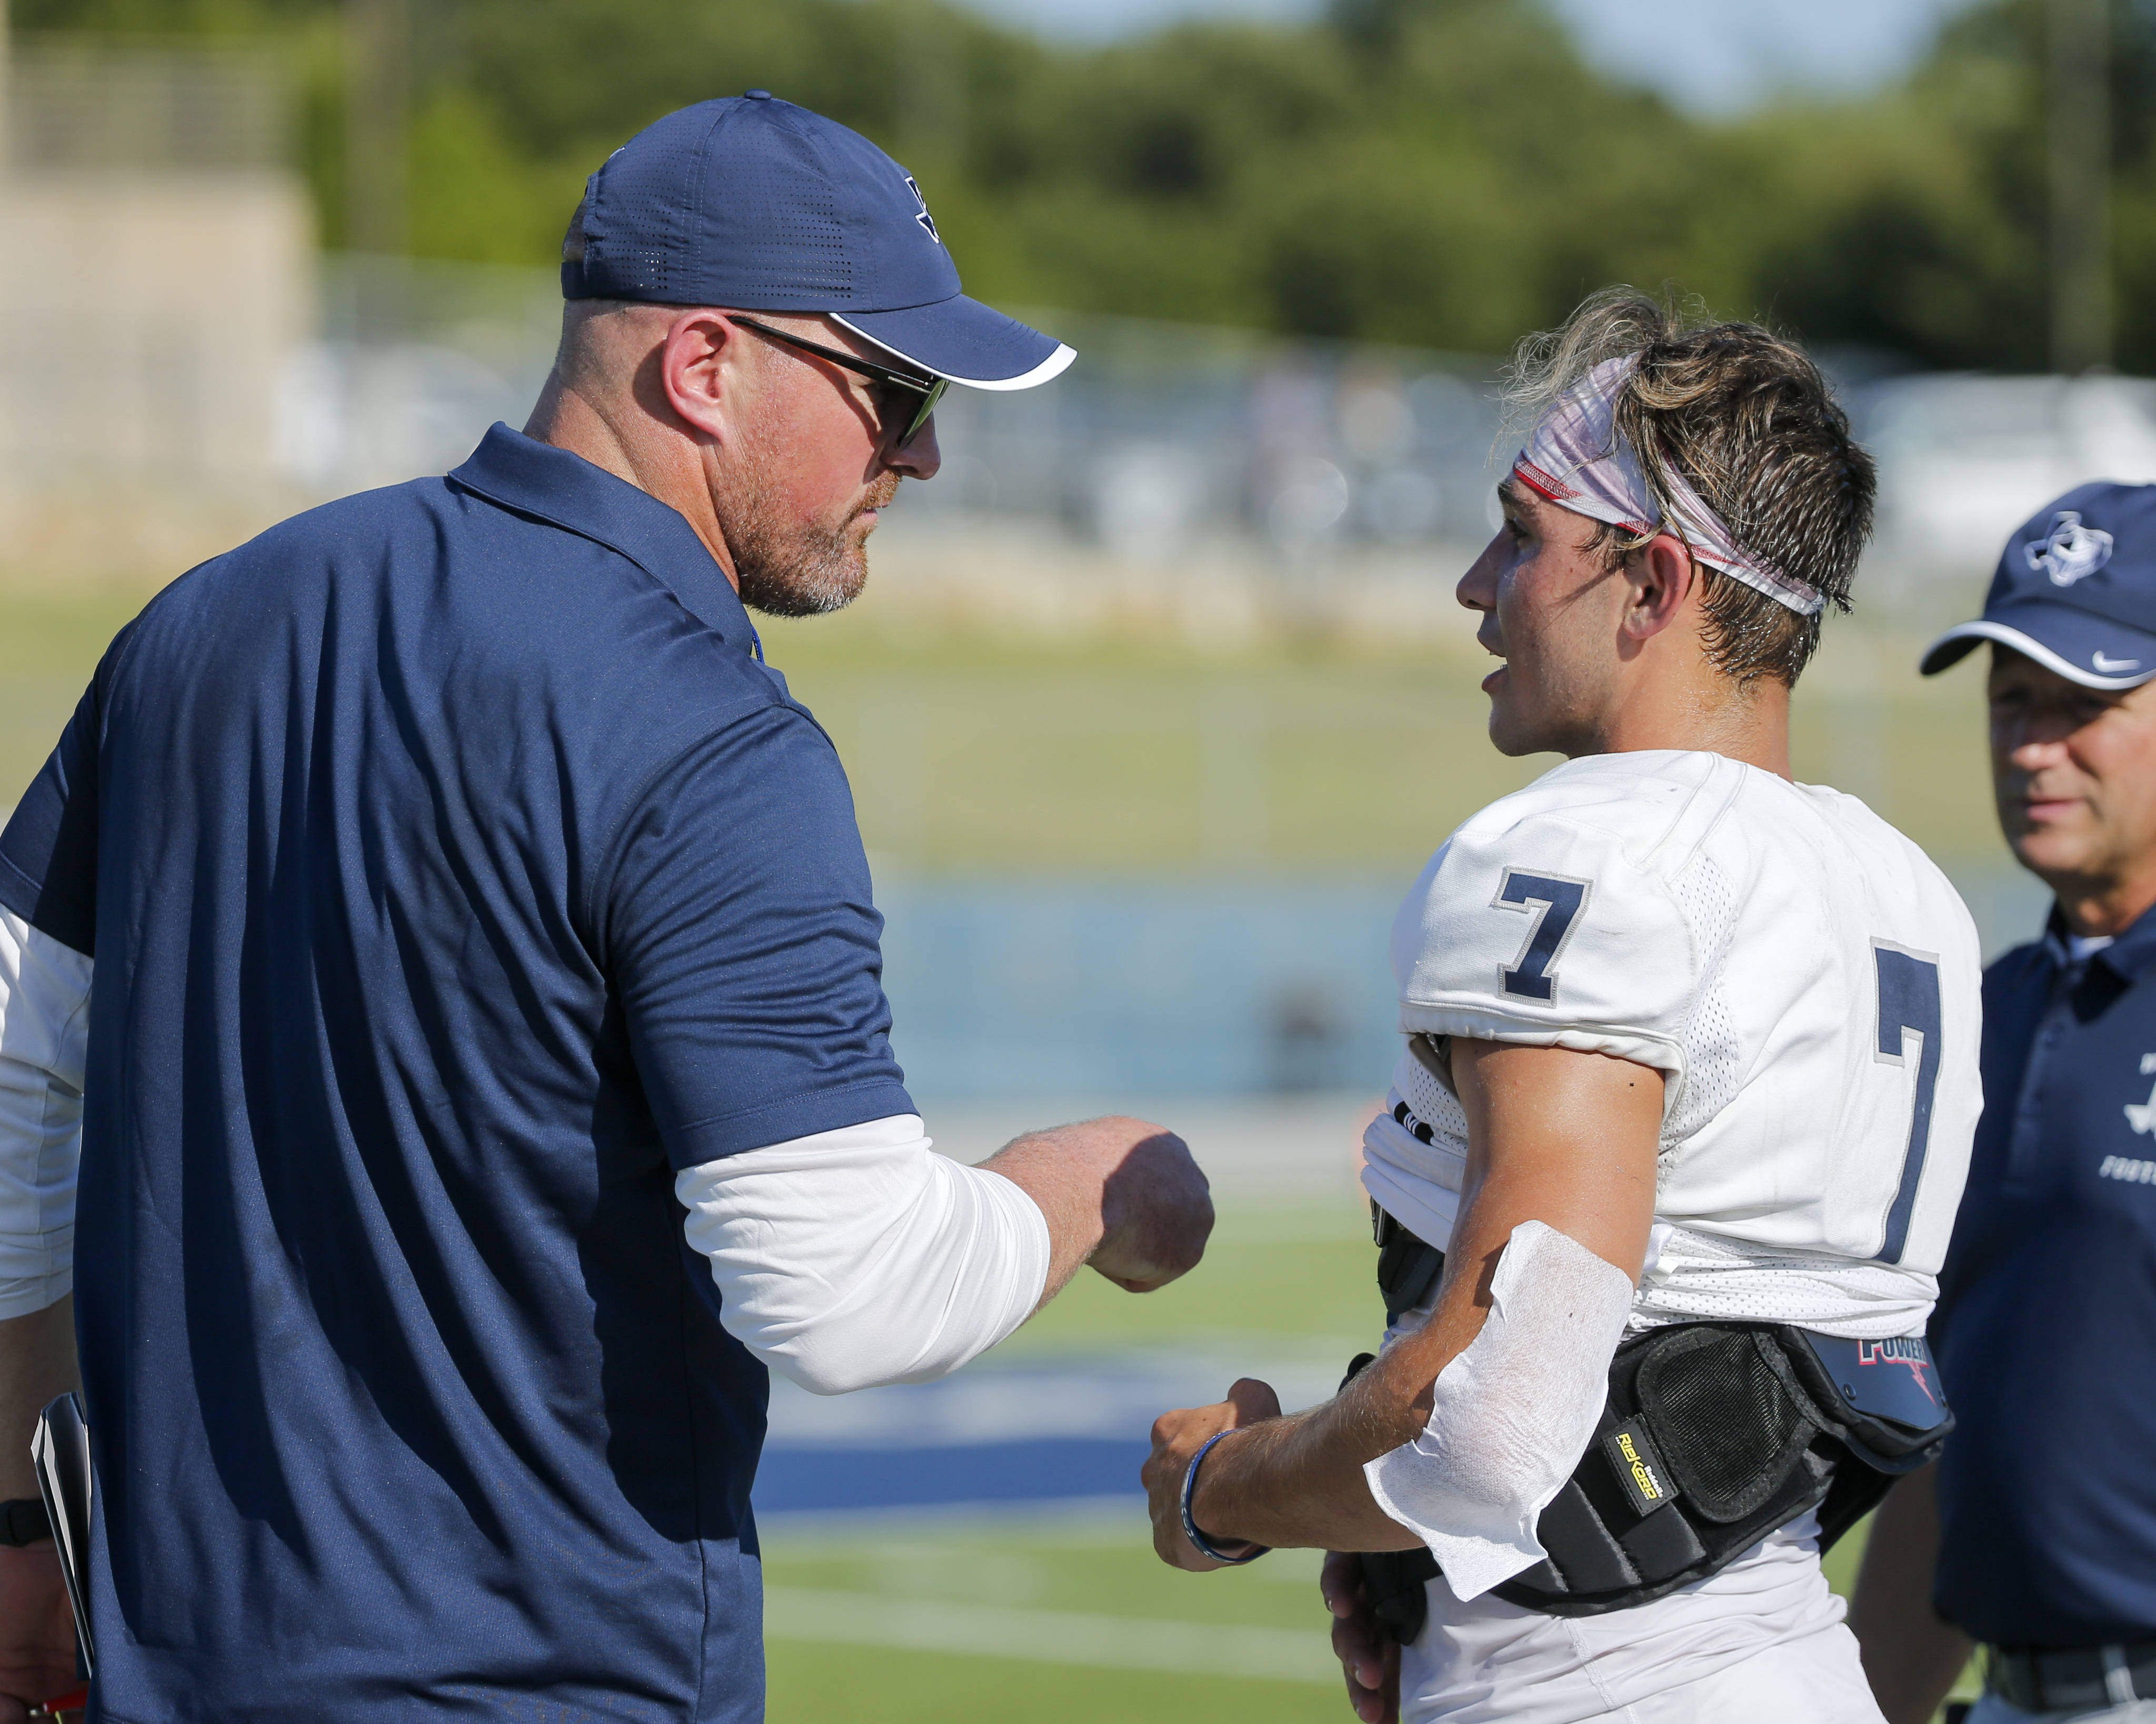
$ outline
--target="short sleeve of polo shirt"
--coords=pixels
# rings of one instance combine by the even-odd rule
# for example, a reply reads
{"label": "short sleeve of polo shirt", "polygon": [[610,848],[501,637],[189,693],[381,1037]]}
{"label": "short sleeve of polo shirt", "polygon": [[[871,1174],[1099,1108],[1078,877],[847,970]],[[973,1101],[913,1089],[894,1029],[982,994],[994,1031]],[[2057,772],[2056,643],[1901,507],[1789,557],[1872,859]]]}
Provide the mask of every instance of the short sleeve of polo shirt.
{"label": "short sleeve of polo shirt", "polygon": [[95,926],[97,829],[96,776],[100,724],[96,685],[85,694],[56,747],[0,834],[0,903],[45,934],[86,957],[93,954]]}
{"label": "short sleeve of polo shirt", "polygon": [[597,886],[596,921],[639,1077],[672,1163],[679,1169],[801,1136],[916,1111],[888,1044],[890,1015],[881,988],[880,928],[845,778],[829,740],[798,709],[774,702],[726,720],[660,770],[625,816]]}
{"label": "short sleeve of polo shirt", "polygon": [[[1691,931],[1671,885],[1634,859],[1640,834],[1627,832],[1622,810],[1603,802],[1587,819],[1551,808],[1538,786],[1475,816],[1435,856],[1396,918],[1392,942],[1403,1031],[1559,1047],[1617,1056],[1677,1076],[1684,1071],[1683,1031],[1697,984]],[[1667,817],[1656,809],[1646,817],[1666,829]]]}

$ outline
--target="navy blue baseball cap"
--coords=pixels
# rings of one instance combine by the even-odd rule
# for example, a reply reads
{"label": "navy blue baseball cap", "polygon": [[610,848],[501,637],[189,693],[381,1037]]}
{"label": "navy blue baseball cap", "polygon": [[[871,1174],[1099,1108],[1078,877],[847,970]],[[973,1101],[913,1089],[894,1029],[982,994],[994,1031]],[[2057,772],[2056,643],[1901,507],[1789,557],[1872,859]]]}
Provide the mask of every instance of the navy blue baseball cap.
{"label": "navy blue baseball cap", "polygon": [[1938,674],[1987,639],[2010,647],[2062,676],[2091,688],[2123,691],[2156,679],[2156,485],[2099,481],[2078,487],[2044,506],[2010,538],[1989,590],[1981,618],[1950,629],[1928,649],[1918,667],[1924,675]]}
{"label": "navy blue baseball cap", "polygon": [[972,387],[1013,391],[1050,381],[1076,357],[1071,348],[963,295],[958,273],[913,177],[864,136],[808,110],[756,90],[741,97],[708,100],[666,115],[636,136],[593,175],[563,251],[563,296],[826,315],[920,370]]}

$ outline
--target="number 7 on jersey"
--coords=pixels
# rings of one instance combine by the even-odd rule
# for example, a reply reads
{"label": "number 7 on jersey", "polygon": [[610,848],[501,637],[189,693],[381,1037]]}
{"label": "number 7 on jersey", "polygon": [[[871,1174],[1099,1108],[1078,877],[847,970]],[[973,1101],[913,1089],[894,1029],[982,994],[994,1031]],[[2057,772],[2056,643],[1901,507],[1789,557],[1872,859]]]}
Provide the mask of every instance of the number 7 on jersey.
{"label": "number 7 on jersey", "polygon": [[1492,906],[1529,913],[1534,918],[1518,955],[1511,966],[1500,966],[1500,986],[1504,993],[1544,1003],[1554,1001],[1557,962],[1572,935],[1591,890],[1591,881],[1567,876],[1538,874],[1507,868]]}
{"label": "number 7 on jersey", "polygon": [[1871,942],[1876,982],[1877,1017],[1875,1060],[1884,1064],[1906,1065],[1906,1038],[1913,1033],[1920,1040],[1910,1129],[1897,1189],[1887,1215],[1882,1243],[1876,1260],[1898,1264],[1905,1248],[1926,1157],[1941,1059],[1942,1010],[1938,961],[1935,955],[1915,952],[1876,938]]}

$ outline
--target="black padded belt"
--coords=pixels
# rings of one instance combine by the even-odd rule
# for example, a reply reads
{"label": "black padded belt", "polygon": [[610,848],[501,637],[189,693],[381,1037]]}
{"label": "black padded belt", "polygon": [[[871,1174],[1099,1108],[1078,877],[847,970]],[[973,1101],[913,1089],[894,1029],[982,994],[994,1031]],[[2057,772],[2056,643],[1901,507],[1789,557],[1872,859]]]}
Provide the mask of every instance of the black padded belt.
{"label": "black padded belt", "polygon": [[1953,1424],[1923,1341],[1841,1341],[1788,1325],[1697,1322],[1653,1329],[1622,1342],[1611,1362],[1609,1394],[1594,1434],[1572,1477],[1540,1516],[1536,1532],[1549,1557],[1492,1591],[1508,1602],[1562,1616],[1590,1615],[1635,1606],[1713,1575],[1777,1529],[1816,1510],[1822,1554],[1883,1497],[1895,1479],[1937,1457]]}
{"label": "black padded belt", "polygon": [[[1523,1607],[1562,1616],[1598,1614],[1645,1603],[1716,1573],[1778,1528],[1816,1509],[1823,1552],[1881,1500],[1896,1477],[1935,1459],[1953,1424],[1923,1341],[1846,1342],[1783,1324],[1697,1322],[1656,1328],[1621,1342],[1612,1359],[1604,1413],[1573,1475],[1537,1521],[1547,1559],[1493,1589],[1495,1596]],[[1419,1634],[1427,1603],[1423,1585],[1439,1571],[1425,1549],[1364,1556],[1366,1598],[1404,1644]]]}

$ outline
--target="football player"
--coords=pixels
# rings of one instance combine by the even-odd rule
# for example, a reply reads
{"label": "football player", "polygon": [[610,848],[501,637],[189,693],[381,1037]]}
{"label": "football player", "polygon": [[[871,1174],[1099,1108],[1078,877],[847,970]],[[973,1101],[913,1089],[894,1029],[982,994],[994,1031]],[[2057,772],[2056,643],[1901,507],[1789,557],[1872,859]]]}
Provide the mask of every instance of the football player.
{"label": "football player", "polygon": [[1830,606],[1844,608],[1872,511],[1873,470],[1816,367],[1795,346],[1746,323],[1697,327],[1630,290],[1610,290],[1523,352],[1514,385],[1532,429],[1501,489],[1504,524],[1458,588],[1499,665],[1484,681],[1497,748],[1564,762],[1464,823],[1425,867],[1392,932],[1405,1050],[1364,1149],[1390,1324],[1383,1352],[1324,1406],[1286,1418],[1265,1384],[1241,1380],[1221,1404],[1163,1415],[1146,1473],[1160,1555],[1189,1570],[1248,1561],[1276,1545],[1330,1550],[1323,1584],[1353,1705],[1361,1719],[1876,1723],[1879,1717],[1818,1556],[1902,1471],[1935,1454],[1948,1422],[1922,1339],[1978,1116],[1979,944],[1965,907],[1923,852],[1853,798],[1791,777],[1790,696]]}

